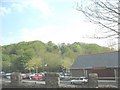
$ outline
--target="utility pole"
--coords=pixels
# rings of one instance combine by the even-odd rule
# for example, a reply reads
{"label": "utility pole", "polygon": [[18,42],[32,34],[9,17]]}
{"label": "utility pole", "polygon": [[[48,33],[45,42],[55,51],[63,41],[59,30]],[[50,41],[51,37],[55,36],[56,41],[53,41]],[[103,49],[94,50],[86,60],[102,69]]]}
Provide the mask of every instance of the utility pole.
{"label": "utility pole", "polygon": [[[118,32],[120,33],[120,0],[118,2]],[[119,73],[120,69],[119,71],[120,67],[120,62],[118,62],[118,71],[117,69],[118,73],[118,78],[117,83],[118,81],[117,85],[118,83],[118,88],[120,88],[120,71]],[[120,39],[120,34],[119,34],[118,38],[119,36],[118,41],[118,51],[120,49],[119,42],[120,44],[119,37]]]}
{"label": "utility pole", "polygon": [[[118,2],[118,32],[120,33],[120,0]],[[120,88],[120,64],[119,66],[120,60],[118,58],[118,71],[117,69],[118,73],[118,88]],[[118,41],[118,51],[120,49],[119,42],[120,44],[119,37],[120,39],[120,34],[119,34],[118,38],[119,36]],[[118,52],[118,54],[119,54],[119,53]]]}
{"label": "utility pole", "polygon": [[[119,0],[118,5],[118,31],[120,34],[120,0]],[[118,39],[118,41],[119,41],[119,40]]]}
{"label": "utility pole", "polygon": [[45,59],[45,55],[42,63],[43,71],[44,73],[44,67]]}
{"label": "utility pole", "polygon": [[36,70],[36,73],[38,73],[38,68],[39,67],[35,66]]}

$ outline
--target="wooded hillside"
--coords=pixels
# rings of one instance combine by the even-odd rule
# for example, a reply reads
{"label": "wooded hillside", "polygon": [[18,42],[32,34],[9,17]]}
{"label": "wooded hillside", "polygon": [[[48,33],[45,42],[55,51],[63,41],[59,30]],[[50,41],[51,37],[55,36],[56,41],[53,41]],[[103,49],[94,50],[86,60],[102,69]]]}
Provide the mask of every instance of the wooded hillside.
{"label": "wooded hillside", "polygon": [[33,72],[50,71],[62,71],[64,69],[69,69],[72,64],[76,58],[78,54],[82,54],[80,55],[87,54],[92,54],[97,53],[108,52],[112,50],[106,47],[102,47],[96,44],[88,44],[77,42],[76,42],[72,44],[68,44],[62,43],[58,45],[55,44],[50,41],[48,43],[44,43],[40,41],[32,41],[30,42],[22,42],[15,44],[6,45],[2,46],[2,70],[6,72],[10,72],[18,70],[22,72],[29,72],[29,71]]}

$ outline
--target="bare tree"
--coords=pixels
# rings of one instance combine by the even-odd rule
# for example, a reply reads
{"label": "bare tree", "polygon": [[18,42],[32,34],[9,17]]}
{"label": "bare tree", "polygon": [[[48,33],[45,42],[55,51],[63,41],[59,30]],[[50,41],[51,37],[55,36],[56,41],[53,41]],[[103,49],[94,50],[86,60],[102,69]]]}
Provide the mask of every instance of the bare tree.
{"label": "bare tree", "polygon": [[77,10],[82,12],[90,22],[94,23],[100,26],[100,28],[98,30],[104,34],[101,35],[94,35],[93,39],[94,38],[102,39],[106,38],[119,39],[120,37],[120,27],[119,29],[120,23],[120,0],[82,0],[79,2],[77,2],[77,8],[76,8]]}

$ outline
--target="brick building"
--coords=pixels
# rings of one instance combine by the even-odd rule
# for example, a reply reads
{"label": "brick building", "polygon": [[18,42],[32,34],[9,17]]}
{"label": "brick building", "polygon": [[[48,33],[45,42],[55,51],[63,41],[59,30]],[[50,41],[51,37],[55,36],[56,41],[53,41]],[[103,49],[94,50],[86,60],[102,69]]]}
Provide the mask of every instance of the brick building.
{"label": "brick building", "polygon": [[116,79],[118,76],[119,59],[120,54],[119,53],[120,51],[116,51],[114,52],[100,53],[96,54],[84,55],[78,55],[77,59],[75,61],[71,67],[71,73],[73,77],[85,76],[87,77],[89,73],[97,73],[100,80],[101,79]]}

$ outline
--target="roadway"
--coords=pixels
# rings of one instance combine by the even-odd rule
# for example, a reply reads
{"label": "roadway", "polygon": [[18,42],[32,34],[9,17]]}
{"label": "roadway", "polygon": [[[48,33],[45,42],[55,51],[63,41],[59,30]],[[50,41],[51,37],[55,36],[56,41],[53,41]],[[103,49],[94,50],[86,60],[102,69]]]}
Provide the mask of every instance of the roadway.
{"label": "roadway", "polygon": [[[110,85],[115,87],[117,87],[117,84],[115,80],[98,80],[98,85],[102,86],[102,85]],[[28,83],[28,84],[31,84],[34,83],[34,84],[45,84],[45,81],[42,81],[42,80],[28,80],[28,79],[24,79],[24,80],[22,80],[22,83]],[[60,82],[61,85],[71,85],[71,86],[74,86],[74,85],[71,85],[70,80],[67,81],[64,81],[62,80]],[[2,83],[10,83],[11,82],[10,79],[2,79]],[[1,80],[1,79],[0,79]],[[0,81],[1,82],[1,81]]]}

